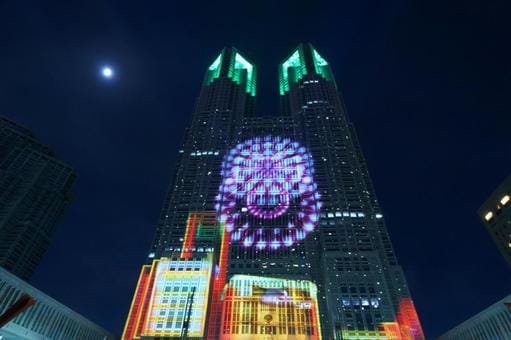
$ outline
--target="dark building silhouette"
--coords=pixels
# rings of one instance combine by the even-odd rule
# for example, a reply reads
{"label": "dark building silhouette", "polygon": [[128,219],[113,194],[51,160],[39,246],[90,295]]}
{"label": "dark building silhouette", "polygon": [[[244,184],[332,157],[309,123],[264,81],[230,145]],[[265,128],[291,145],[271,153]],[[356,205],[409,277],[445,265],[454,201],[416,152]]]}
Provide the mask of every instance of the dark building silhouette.
{"label": "dark building silhouette", "polygon": [[75,177],[75,173],[71,167],[57,159],[52,151],[46,146],[37,140],[29,130],[4,117],[0,117],[0,266],[6,269],[24,280],[28,280],[41,260],[50,243],[58,224],[69,206],[72,197],[71,190]]}
{"label": "dark building silhouette", "polygon": [[477,211],[485,227],[509,266],[511,266],[511,176],[508,176],[495,190]]}
{"label": "dark building silhouette", "polygon": [[[271,335],[272,340],[297,336],[301,339],[423,339],[424,335],[401,268],[397,262],[355,131],[347,116],[329,64],[311,44],[300,44],[279,67],[280,115],[260,116],[255,115],[256,67],[235,48],[225,48],[208,68],[177,163],[175,174],[165,200],[147,262],[142,271],[122,339],[136,339],[147,336],[178,337],[184,332],[200,339],[243,339]],[[187,305],[184,293],[195,287],[190,279],[179,289],[178,284],[186,271],[201,267],[192,263],[201,260],[210,251],[213,275],[201,270],[196,279],[211,275],[210,296],[205,319],[195,312],[184,322]],[[218,231],[216,244],[208,247],[201,246],[200,239],[204,226]],[[207,215],[211,222],[200,222]]]}

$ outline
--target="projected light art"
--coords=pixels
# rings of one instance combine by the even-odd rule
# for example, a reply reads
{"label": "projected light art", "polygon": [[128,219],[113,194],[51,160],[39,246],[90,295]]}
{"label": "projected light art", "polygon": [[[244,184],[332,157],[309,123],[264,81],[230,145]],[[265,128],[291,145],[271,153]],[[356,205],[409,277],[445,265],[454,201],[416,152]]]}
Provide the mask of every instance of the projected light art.
{"label": "projected light art", "polygon": [[302,280],[290,280],[255,276],[239,275],[234,275],[225,286],[221,320],[220,324],[221,332],[217,339],[226,340],[266,339],[281,340],[295,339],[300,340],[321,340],[321,330],[319,318],[319,311],[317,297],[317,286],[310,281]]}
{"label": "projected light art", "polygon": [[218,195],[216,208],[219,213],[219,221],[225,224],[225,229],[230,235],[231,242],[237,242],[246,247],[254,246],[259,249],[270,248],[274,249],[284,246],[289,246],[304,239],[308,233],[315,229],[319,220],[320,196],[313,178],[313,161],[306,148],[288,138],[276,136],[265,136],[247,140],[230,150],[224,160],[222,170],[223,181]]}

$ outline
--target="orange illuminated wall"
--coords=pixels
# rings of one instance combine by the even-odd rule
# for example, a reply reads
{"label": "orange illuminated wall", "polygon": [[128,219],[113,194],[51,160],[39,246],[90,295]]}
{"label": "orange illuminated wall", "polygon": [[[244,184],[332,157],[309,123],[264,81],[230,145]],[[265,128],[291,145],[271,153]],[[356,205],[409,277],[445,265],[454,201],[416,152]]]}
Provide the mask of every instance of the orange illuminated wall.
{"label": "orange illuminated wall", "polygon": [[393,340],[403,340],[403,339],[401,335],[401,330],[399,324],[396,322],[389,322],[385,323],[382,323],[381,326],[384,335],[386,339]]}
{"label": "orange illuminated wall", "polygon": [[415,308],[413,302],[410,298],[403,298],[400,303],[399,308],[397,315],[397,322],[399,323],[402,337],[403,340],[421,340],[425,339],[423,331]]}
{"label": "orange illuminated wall", "polygon": [[215,340],[219,338],[220,325],[222,305],[221,296],[226,282],[229,244],[229,240],[228,235],[224,228],[223,224],[220,225],[220,250],[218,258],[218,264],[212,285],[212,293],[210,303],[208,319],[208,333],[207,340]]}
{"label": "orange illuminated wall", "polygon": [[154,261],[152,265],[144,265],[142,268],[137,285],[128,316],[123,334],[122,339],[139,339],[143,329],[143,324],[145,319],[154,280],[155,273],[154,269],[155,265]]}
{"label": "orange illuminated wall", "polygon": [[217,339],[226,340],[242,340],[261,339],[284,340],[292,339],[297,340],[321,340],[321,334],[317,297],[317,286],[311,282],[304,280],[291,280],[243,275],[234,275],[229,281],[224,292],[220,335]]}
{"label": "orange illuminated wall", "polygon": [[182,248],[181,257],[187,259],[191,258],[193,254],[192,250],[195,244],[195,239],[197,231],[197,227],[198,221],[197,214],[191,213],[188,218],[186,231],[184,240]]}

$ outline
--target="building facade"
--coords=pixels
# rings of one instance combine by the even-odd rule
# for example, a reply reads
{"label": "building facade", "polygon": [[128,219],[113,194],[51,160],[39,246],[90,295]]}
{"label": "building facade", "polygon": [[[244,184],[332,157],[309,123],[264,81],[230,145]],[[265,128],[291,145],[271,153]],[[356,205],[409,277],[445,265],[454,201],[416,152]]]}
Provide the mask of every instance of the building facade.
{"label": "building facade", "polygon": [[508,176],[499,186],[478,210],[478,214],[487,230],[495,243],[499,251],[510,267],[511,265],[511,176]]}
{"label": "building facade", "polygon": [[511,295],[508,296],[494,304],[488,308],[467,320],[446,333],[439,337],[438,340],[502,340],[511,339]]}
{"label": "building facade", "polygon": [[30,131],[7,119],[0,116],[0,266],[6,269],[25,280],[29,279],[42,258],[50,243],[57,226],[70,204],[72,196],[71,192],[75,177],[75,173],[71,167],[57,159],[50,149],[36,140]]}
{"label": "building facade", "polygon": [[[288,337],[292,339],[423,339],[424,335],[401,269],[396,259],[353,125],[349,121],[329,64],[311,44],[301,44],[279,66],[280,115],[260,116],[255,115],[256,67],[235,48],[225,48],[209,67],[178,159],[173,181],[166,197],[145,271],[161,258],[195,256],[208,251],[212,253],[212,274],[205,332],[195,338],[219,339],[274,339]],[[155,285],[142,288],[139,281],[125,328],[124,339],[145,339],[150,333],[148,302],[155,297]],[[308,320],[298,324],[291,323],[297,312],[291,287],[305,284],[314,292],[313,310],[302,311],[299,317]],[[199,246],[201,223],[195,218],[205,214],[211,218],[207,224],[214,230],[208,247]],[[262,282],[272,285],[271,289],[288,296],[289,300],[265,301],[265,293],[255,294],[252,282],[259,282],[256,291],[268,291]],[[266,326],[260,317],[260,309],[283,314],[277,322],[274,315]],[[190,324],[178,319],[181,328],[191,328]],[[150,276],[141,276],[142,282],[151,282]],[[172,337],[170,329],[158,335]],[[234,302],[239,304],[232,309],[227,307]],[[245,313],[249,305],[254,310]],[[241,322],[237,317],[249,318]]]}
{"label": "building facade", "polygon": [[0,268],[0,315],[6,311],[22,294],[28,294],[34,298],[36,303],[12,320],[0,329],[0,340],[31,340],[35,339],[44,340],[114,340],[115,337],[103,329],[82,316],[31,286],[27,283],[6,270]]}
{"label": "building facade", "polygon": [[270,338],[276,340],[286,340],[290,338],[300,340],[319,340],[321,335],[316,285],[310,281],[302,280],[289,280],[257,276],[235,275],[229,280],[224,293],[221,324],[220,339],[245,340],[257,338]]}

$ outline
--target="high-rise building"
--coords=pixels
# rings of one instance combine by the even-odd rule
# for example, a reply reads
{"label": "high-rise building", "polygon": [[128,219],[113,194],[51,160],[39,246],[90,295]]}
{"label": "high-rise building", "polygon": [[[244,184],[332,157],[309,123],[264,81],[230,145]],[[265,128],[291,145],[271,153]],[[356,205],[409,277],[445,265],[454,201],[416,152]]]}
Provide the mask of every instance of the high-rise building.
{"label": "high-rise building", "polygon": [[36,289],[24,281],[0,267],[0,316],[6,311],[24,294],[30,295],[35,301],[35,303],[4,326],[0,328],[0,340],[22,340],[45,339],[59,339],[66,340],[70,339],[79,340],[115,340],[114,336],[89,320]]}
{"label": "high-rise building", "polygon": [[478,210],[478,214],[497,247],[509,266],[511,266],[511,176],[508,176],[491,195]]}
{"label": "high-rise building", "polygon": [[[142,271],[125,328],[124,339],[137,339],[149,336],[172,337],[177,326],[185,334],[198,327],[189,322],[198,315],[192,312],[190,287],[186,282],[186,299],[178,290],[166,297],[184,310],[180,315],[160,310],[158,322],[151,324],[153,309],[149,303],[157,294],[155,269],[162,258],[173,258],[177,261],[195,261],[210,253],[212,274],[204,331],[195,334],[195,338],[224,339],[289,338],[302,339],[423,339],[424,335],[401,269],[396,260],[353,125],[349,122],[329,64],[311,44],[300,44],[279,67],[280,115],[255,116],[256,67],[235,48],[225,48],[208,69],[177,163],[176,171],[164,204],[147,264]],[[204,224],[211,231],[205,245],[201,233]],[[183,275],[169,269],[166,276]]]}
{"label": "high-rise building", "polygon": [[29,279],[42,258],[50,243],[57,226],[70,204],[72,187],[75,177],[75,173],[71,167],[57,159],[52,151],[46,146],[38,141],[29,130],[6,118],[0,116],[0,266],[8,270],[23,279]]}
{"label": "high-rise building", "polygon": [[509,295],[502,299],[444,334],[437,339],[439,340],[484,340],[511,339],[511,295]]}

